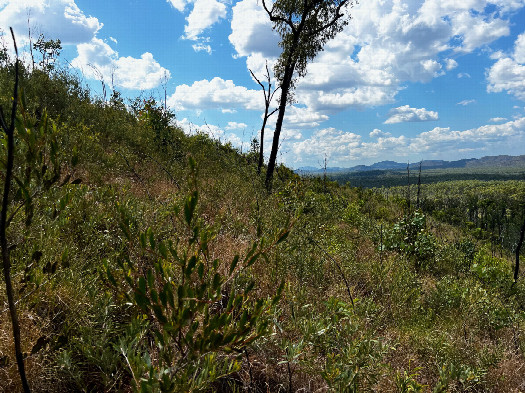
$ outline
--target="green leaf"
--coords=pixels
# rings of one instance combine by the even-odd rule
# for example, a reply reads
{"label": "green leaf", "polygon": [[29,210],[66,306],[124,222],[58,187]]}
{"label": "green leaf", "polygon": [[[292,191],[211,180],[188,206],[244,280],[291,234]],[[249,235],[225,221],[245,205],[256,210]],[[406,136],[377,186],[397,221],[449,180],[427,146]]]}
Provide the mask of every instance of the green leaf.
{"label": "green leaf", "polygon": [[134,298],[135,302],[143,311],[147,312],[149,308],[150,302],[150,301],[146,296],[139,292],[134,292]]}
{"label": "green leaf", "polygon": [[239,259],[239,255],[235,255],[231,263],[229,271],[229,275],[231,275],[235,269],[238,263]]}
{"label": "green leaf", "polygon": [[217,273],[216,273],[213,278],[212,287],[215,291],[216,290],[220,287],[222,281],[221,276]]}
{"label": "green leaf", "polygon": [[154,236],[153,231],[150,226],[150,228],[148,228],[146,233],[148,237],[150,246],[153,251],[155,248],[156,243],[154,239]]}
{"label": "green leaf", "polygon": [[197,269],[199,278],[200,279],[202,280],[204,275],[204,265],[201,261],[198,265]]}
{"label": "green leaf", "polygon": [[146,281],[143,276],[139,277],[138,286],[139,291],[143,294],[146,294],[147,288]]}
{"label": "green leaf", "polygon": [[185,275],[189,277],[192,273],[194,268],[195,268],[197,261],[197,259],[195,255],[193,255],[189,260],[186,268]]}
{"label": "green leaf", "polygon": [[164,242],[159,242],[159,247],[158,245],[159,252],[164,259],[167,259],[168,257],[168,250]]}
{"label": "green leaf", "polygon": [[194,191],[191,196],[188,197],[184,206],[184,211],[186,223],[190,226],[192,221],[196,205],[197,205],[198,197],[198,192]]}
{"label": "green leaf", "polygon": [[254,264],[257,260],[261,254],[262,253],[258,252],[250,258],[246,264],[247,268],[248,267]]}
{"label": "green leaf", "polygon": [[154,287],[154,283],[155,279],[153,275],[153,273],[151,269],[148,269],[147,274],[147,282],[149,287],[152,288]]}
{"label": "green leaf", "polygon": [[146,247],[146,235],[145,233],[141,233],[139,238],[140,240],[140,244],[142,249],[145,249]]}
{"label": "green leaf", "polygon": [[78,151],[77,146],[74,146],[72,152],[71,163],[72,167],[75,167],[78,163]]}
{"label": "green leaf", "polygon": [[289,233],[289,231],[287,230],[283,230],[279,236],[277,241],[276,244],[276,245],[284,241],[288,237]]}
{"label": "green leaf", "polygon": [[152,302],[154,303],[158,303],[158,295],[156,290],[154,289],[150,289],[150,297]]}
{"label": "green leaf", "polygon": [[163,312],[162,308],[159,305],[155,304],[151,306],[153,307],[152,308],[156,318],[158,319],[161,324],[166,324],[168,321],[166,317]]}
{"label": "green leaf", "polygon": [[105,260],[104,265],[106,272],[107,277],[111,284],[116,287],[118,286],[116,281],[110,269],[107,260],[106,262]]}

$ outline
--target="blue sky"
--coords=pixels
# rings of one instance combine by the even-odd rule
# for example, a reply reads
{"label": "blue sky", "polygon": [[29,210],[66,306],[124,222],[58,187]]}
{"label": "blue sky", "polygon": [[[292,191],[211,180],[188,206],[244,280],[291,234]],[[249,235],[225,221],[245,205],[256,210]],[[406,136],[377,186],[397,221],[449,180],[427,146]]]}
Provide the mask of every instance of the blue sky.
{"label": "blue sky", "polygon": [[[329,166],[350,166],[388,160],[415,162],[424,159],[457,159],[502,154],[525,155],[525,0],[366,0],[348,10],[352,17],[345,29],[333,39],[308,67],[307,75],[298,81],[295,95],[297,103],[287,109],[279,159],[291,167],[321,166],[326,156]],[[249,68],[262,79],[266,61],[271,68],[279,55],[278,38],[258,0],[0,0],[0,27],[4,32],[13,25],[21,45],[27,44],[29,25],[35,38],[41,32],[48,38],[61,39],[63,45],[62,62],[80,75],[95,95],[102,95],[101,80],[111,89],[117,89],[127,97],[153,96],[162,101],[166,90],[168,106],[176,113],[178,123],[187,133],[202,132],[246,150],[250,140],[258,135],[264,103],[262,91],[250,75]],[[269,122],[265,144],[268,153],[276,114]],[[9,37],[5,36],[4,43],[9,46]]]}

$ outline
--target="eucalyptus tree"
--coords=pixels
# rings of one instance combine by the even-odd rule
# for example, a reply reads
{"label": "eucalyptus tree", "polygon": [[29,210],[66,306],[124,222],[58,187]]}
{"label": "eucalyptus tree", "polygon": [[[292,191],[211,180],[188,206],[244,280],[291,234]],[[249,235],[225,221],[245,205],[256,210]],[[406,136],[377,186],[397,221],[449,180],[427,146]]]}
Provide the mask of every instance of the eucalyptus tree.
{"label": "eucalyptus tree", "polygon": [[345,8],[354,4],[354,0],[276,0],[269,6],[266,0],[262,0],[263,6],[273,24],[273,28],[280,36],[281,40],[279,46],[283,49],[274,70],[281,89],[278,113],[266,177],[266,188],[271,191],[272,182],[286,106],[291,100],[291,93],[295,86],[294,74],[300,77],[306,76],[308,61],[312,60],[320,52],[327,41],[333,38],[349,22],[344,12]]}

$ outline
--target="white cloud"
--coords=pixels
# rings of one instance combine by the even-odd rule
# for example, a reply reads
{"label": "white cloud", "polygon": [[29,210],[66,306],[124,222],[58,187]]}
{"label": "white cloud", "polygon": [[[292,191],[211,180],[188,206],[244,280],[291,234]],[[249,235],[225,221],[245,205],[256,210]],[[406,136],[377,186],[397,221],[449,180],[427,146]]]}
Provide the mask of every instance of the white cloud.
{"label": "white cloud", "polygon": [[404,122],[415,122],[434,121],[439,119],[438,113],[434,111],[429,111],[424,108],[411,108],[408,104],[400,107],[392,109],[389,114],[391,115],[383,124],[394,124]]}
{"label": "white cloud", "polygon": [[38,38],[38,34],[42,33],[48,39],[60,39],[63,44],[75,44],[90,41],[103,26],[95,17],[87,16],[79,9],[74,0],[13,0],[9,1],[4,1],[0,6],[0,26],[5,32],[12,26],[18,40],[23,43],[27,41],[28,29],[27,21],[29,16],[33,39]]}
{"label": "white cloud", "polygon": [[264,104],[261,92],[257,90],[250,90],[242,86],[236,86],[232,80],[224,80],[218,77],[216,77],[211,80],[203,80],[194,82],[191,86],[185,84],[177,86],[175,92],[168,99],[168,104],[172,107],[177,110],[229,109],[242,108],[250,110],[264,110]]}
{"label": "white cloud", "polygon": [[85,76],[96,79],[102,78],[108,85],[112,80],[116,87],[122,87],[128,89],[148,90],[160,85],[163,78],[170,77],[170,72],[164,68],[154,59],[152,54],[148,52],[142,54],[140,58],[126,57],[119,57],[117,52],[112,49],[107,43],[102,40],[94,37],[89,43],[84,43],[77,45],[78,56],[71,61],[72,66],[81,69]]}
{"label": "white cloud", "polygon": [[491,124],[471,129],[460,131],[453,130],[449,127],[444,128],[438,127],[410,138],[403,135],[396,137],[383,133],[379,130],[374,130],[369,134],[376,139],[371,142],[363,142],[360,136],[351,132],[345,132],[331,128],[315,131],[311,137],[297,142],[291,142],[291,155],[285,159],[298,165],[322,161],[326,155],[329,159],[330,165],[347,167],[353,163],[371,162],[380,160],[387,156],[397,160],[408,160],[413,161],[420,160],[422,156],[426,159],[457,159],[457,152],[480,156],[497,152],[520,154],[516,141],[525,141],[525,117],[501,124]]}
{"label": "white cloud", "polygon": [[507,118],[499,117],[494,117],[489,120],[490,123],[499,123],[507,120]]}
{"label": "white cloud", "polygon": [[183,12],[187,3],[187,1],[183,0],[167,0],[167,2],[173,6],[176,9],[181,12]]}
{"label": "white cloud", "polygon": [[501,92],[506,91],[521,100],[525,100],[525,33],[519,35],[515,43],[514,49],[514,53],[509,56],[501,56],[495,64],[488,71],[487,79],[489,83],[487,87],[487,92]]}
{"label": "white cloud", "polygon": [[456,105],[460,105],[465,106],[475,103],[476,103],[476,100],[474,99],[469,99],[467,100],[463,100],[457,103]]}
{"label": "white cloud", "polygon": [[449,128],[443,128],[437,127],[430,131],[422,133],[411,141],[409,148],[413,151],[426,152],[431,152],[434,154],[452,149],[471,148],[489,148],[491,144],[498,143],[505,141],[515,143],[517,137],[523,137],[525,130],[525,118],[521,118],[503,124],[491,125],[487,125],[476,128],[463,131],[453,131]]}
{"label": "white cloud", "polygon": [[457,76],[459,79],[464,78],[471,78],[471,75],[470,74],[465,72],[466,73],[458,73]]}
{"label": "white cloud", "polygon": [[513,57],[516,62],[518,63],[525,64],[525,33],[524,33],[520,35],[519,35],[515,43],[514,53]]}
{"label": "white cloud", "polygon": [[302,141],[293,143],[292,148],[293,153],[298,157],[307,156],[312,156],[321,157],[326,155],[329,159],[333,157],[337,160],[344,158],[352,160],[354,156],[355,149],[359,147],[361,139],[359,135],[349,132],[345,132],[332,128],[328,128],[317,131],[309,138]]}
{"label": "white cloud", "polygon": [[203,43],[196,43],[198,44],[193,44],[192,47],[196,53],[197,52],[203,51],[209,53],[207,54],[211,54],[212,51],[211,46]]}
{"label": "white cloud", "polygon": [[231,42],[239,56],[251,56],[257,54],[262,55],[263,58],[275,58],[279,56],[280,52],[278,47],[279,37],[272,29],[272,25],[267,14],[262,7],[261,3],[256,0],[241,0],[232,9],[233,14],[231,24],[232,32],[229,36],[229,41]]}
{"label": "white cloud", "polygon": [[[112,79],[115,86],[133,89],[150,89],[159,85],[164,75],[169,75],[169,71],[160,66],[154,59],[151,53],[145,52],[140,58],[126,57],[119,57],[118,53],[104,40],[97,38],[97,34],[103,26],[94,16],[86,16],[73,0],[12,0],[1,2],[0,7],[0,28],[6,30],[9,26],[13,26],[20,46],[28,43],[28,17],[33,41],[37,39],[39,34],[44,34],[46,39],[60,39],[63,45],[77,45],[78,56],[70,63],[75,67],[80,68],[87,78],[103,79],[109,85]],[[110,41],[117,44],[117,38],[109,37]]]}
{"label": "white cloud", "polygon": [[310,110],[307,108],[292,106],[287,109],[285,120],[285,127],[307,128],[311,128],[319,126],[321,122],[328,120],[328,116],[324,114]]}
{"label": "white cloud", "polygon": [[227,130],[243,129],[247,128],[247,124],[243,123],[233,122],[228,122],[228,125],[224,128]]}
{"label": "white cloud", "polygon": [[369,133],[369,137],[372,138],[386,137],[391,136],[391,133],[387,132],[383,132],[382,130],[378,129],[374,129],[373,131]]}
{"label": "white cloud", "polygon": [[482,15],[474,15],[469,12],[457,13],[452,17],[454,28],[454,33],[462,37],[462,45],[455,48],[456,51],[471,52],[476,48],[488,44],[501,37],[509,35],[510,29],[508,25],[508,21],[491,17],[487,18]]}
{"label": "white cloud", "polygon": [[115,62],[116,67],[115,72],[116,84],[125,88],[130,89],[149,90],[159,85],[164,77],[168,77],[169,79],[170,74],[168,70],[160,66],[151,53],[147,52],[142,54],[140,59],[129,57],[120,57]]}
{"label": "white cloud", "polygon": [[231,143],[234,147],[241,148],[244,144],[240,137],[233,133],[227,133],[221,128],[215,125],[203,124],[205,125],[197,125],[191,122],[187,118],[183,118],[182,120],[177,121],[177,124],[186,134],[193,135],[202,133],[207,135],[214,139],[219,140],[225,143]]}
{"label": "white cloud", "polygon": [[458,65],[457,61],[453,59],[445,59],[446,69],[447,70],[449,71],[457,67]]}
{"label": "white cloud", "polygon": [[[499,38],[509,34],[509,14],[525,4],[524,0],[467,0],[460,2],[448,0],[403,1],[395,0],[368,0],[355,5],[350,11],[353,17],[349,24],[334,39],[327,42],[324,49],[308,66],[308,76],[298,81],[296,96],[300,104],[304,104],[310,110],[327,115],[350,108],[360,108],[393,103],[398,92],[404,88],[405,82],[427,82],[457,67],[457,61],[445,56],[453,51],[462,54],[482,48]],[[277,35],[271,31],[271,24],[259,0],[241,0],[233,7],[232,32],[229,37],[238,57],[246,57],[247,67],[259,70],[264,66],[264,58],[274,60],[280,53]],[[489,14],[486,10],[492,7],[496,11]]]}
{"label": "white cloud", "polygon": [[193,9],[186,19],[187,23],[184,29],[186,39],[194,40],[198,40],[203,32],[221,19],[226,17],[226,6],[222,3],[216,0],[195,0]]}

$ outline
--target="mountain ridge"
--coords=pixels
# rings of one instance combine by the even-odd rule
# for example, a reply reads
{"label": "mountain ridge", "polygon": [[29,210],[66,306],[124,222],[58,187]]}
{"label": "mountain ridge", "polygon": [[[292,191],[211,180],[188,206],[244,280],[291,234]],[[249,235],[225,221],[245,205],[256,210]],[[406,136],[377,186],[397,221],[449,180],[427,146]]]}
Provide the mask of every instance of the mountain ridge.
{"label": "mountain ridge", "polygon": [[[514,156],[506,155],[498,155],[496,156],[485,156],[478,159],[474,158],[450,161],[442,160],[424,160],[420,162],[409,164],[411,170],[418,170],[421,162],[421,170],[432,169],[467,168],[496,167],[525,167],[525,155]],[[341,167],[327,167],[325,172],[330,173],[361,172],[383,170],[406,170],[407,164],[389,160],[385,160],[369,165],[359,165],[345,168]],[[324,172],[324,168],[318,168],[310,166],[296,168],[295,172],[301,174],[316,173],[320,173]]]}

